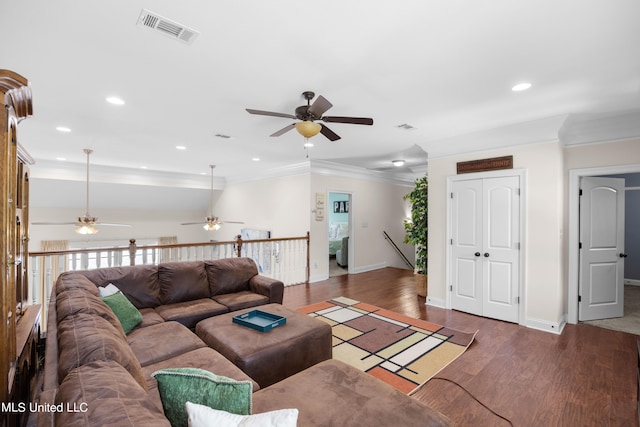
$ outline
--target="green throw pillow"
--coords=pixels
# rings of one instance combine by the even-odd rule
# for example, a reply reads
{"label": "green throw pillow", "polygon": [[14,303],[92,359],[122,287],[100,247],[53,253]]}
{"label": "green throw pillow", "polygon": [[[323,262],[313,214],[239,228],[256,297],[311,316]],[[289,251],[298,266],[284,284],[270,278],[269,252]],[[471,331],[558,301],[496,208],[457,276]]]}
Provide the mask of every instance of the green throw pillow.
{"label": "green throw pillow", "polygon": [[170,368],[157,371],[151,375],[157,380],[160,395],[165,414],[173,427],[188,427],[188,416],[186,410],[186,402],[190,402],[216,409],[240,415],[251,415],[252,393],[252,381],[238,381],[197,368]]}
{"label": "green throw pillow", "polygon": [[114,294],[102,297],[101,298],[112,310],[120,322],[126,335],[137,325],[142,322],[142,315],[137,309],[126,297],[120,290]]}

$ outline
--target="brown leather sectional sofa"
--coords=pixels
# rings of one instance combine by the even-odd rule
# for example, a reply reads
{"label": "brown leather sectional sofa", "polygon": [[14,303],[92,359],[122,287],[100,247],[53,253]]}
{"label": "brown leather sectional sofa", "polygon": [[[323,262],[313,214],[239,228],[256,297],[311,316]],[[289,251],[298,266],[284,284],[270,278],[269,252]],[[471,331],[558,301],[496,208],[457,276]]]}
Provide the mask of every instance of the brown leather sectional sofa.
{"label": "brown leather sectional sofa", "polygon": [[[412,426],[448,425],[446,417],[366,374],[334,360],[328,360],[263,389],[251,378],[196,336],[193,329],[200,320],[223,313],[271,303],[283,303],[283,283],[259,275],[254,262],[246,257],[221,260],[173,263],[145,266],[105,268],[88,271],[62,273],[52,293],[49,310],[43,388],[38,409],[38,426],[169,426],[164,414],[156,382],[150,374],[162,368],[195,367],[238,380],[252,381],[254,413],[296,407],[299,411],[298,426],[346,426],[369,425]],[[98,287],[115,284],[139,310],[143,318],[142,322],[127,334],[111,309],[100,299]]]}

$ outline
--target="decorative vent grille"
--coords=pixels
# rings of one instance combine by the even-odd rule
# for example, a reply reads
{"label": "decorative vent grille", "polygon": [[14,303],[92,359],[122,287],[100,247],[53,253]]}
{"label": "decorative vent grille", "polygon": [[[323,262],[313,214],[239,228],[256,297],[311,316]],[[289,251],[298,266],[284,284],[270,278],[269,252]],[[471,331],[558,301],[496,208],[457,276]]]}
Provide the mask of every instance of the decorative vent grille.
{"label": "decorative vent grille", "polygon": [[143,8],[138,19],[137,26],[144,27],[158,32],[166,36],[190,45],[200,33],[186,26],[163,17],[155,13]]}

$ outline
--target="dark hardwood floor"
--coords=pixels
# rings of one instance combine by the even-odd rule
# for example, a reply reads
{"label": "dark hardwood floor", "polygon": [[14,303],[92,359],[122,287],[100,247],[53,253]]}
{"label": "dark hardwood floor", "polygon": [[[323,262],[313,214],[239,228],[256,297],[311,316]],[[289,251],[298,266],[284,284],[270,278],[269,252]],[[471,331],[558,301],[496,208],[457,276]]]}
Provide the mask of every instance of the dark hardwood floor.
{"label": "dark hardwood floor", "polygon": [[[493,410],[511,420],[514,426],[638,426],[637,403],[637,341],[640,336],[584,325],[567,325],[561,336],[513,324],[479,317],[460,312],[425,306],[425,297],[416,296],[412,272],[406,270],[387,268],[366,273],[335,277],[323,282],[287,287],[284,294],[284,305],[291,309],[340,296],[352,298],[414,317],[427,320],[467,332],[479,331],[474,342],[464,354],[437,375],[456,381]],[[433,379],[412,396],[443,413],[459,426],[504,426],[509,425],[485,409],[455,385],[441,380]]]}

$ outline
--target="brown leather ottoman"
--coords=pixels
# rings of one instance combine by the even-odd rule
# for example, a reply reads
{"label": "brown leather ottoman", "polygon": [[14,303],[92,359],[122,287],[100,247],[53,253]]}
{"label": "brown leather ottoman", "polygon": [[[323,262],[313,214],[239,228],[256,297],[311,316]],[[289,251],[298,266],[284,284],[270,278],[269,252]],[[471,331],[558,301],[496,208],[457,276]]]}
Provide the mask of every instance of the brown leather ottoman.
{"label": "brown leather ottoman", "polygon": [[[275,383],[320,362],[332,358],[332,339],[331,328],[327,323],[304,314],[289,310],[278,304],[269,304],[211,317],[201,321],[196,326],[196,334],[209,346],[223,355],[253,379],[263,388]],[[260,332],[250,328],[233,323],[232,317],[255,309],[286,317],[286,323],[266,332]]]}

